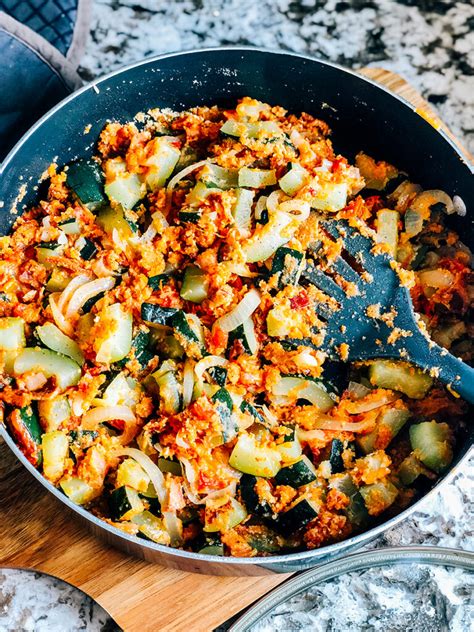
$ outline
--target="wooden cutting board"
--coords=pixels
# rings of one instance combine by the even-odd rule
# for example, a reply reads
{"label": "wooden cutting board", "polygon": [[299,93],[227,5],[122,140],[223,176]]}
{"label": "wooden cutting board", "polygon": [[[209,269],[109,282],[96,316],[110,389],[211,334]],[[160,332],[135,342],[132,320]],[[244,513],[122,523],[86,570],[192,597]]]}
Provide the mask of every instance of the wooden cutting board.
{"label": "wooden cutting board", "polygon": [[[80,588],[97,600],[127,632],[167,631],[182,632],[209,632],[285,580],[289,575],[275,575],[259,577],[219,577],[199,575],[170,569],[138,560],[106,545],[75,522],[73,514],[64,510],[63,506],[26,472],[4,443],[0,443],[0,566],[14,566],[38,569],[61,578]],[[435,126],[445,127],[418,93],[398,75],[379,68],[365,68],[361,72],[412,102],[423,116]]]}

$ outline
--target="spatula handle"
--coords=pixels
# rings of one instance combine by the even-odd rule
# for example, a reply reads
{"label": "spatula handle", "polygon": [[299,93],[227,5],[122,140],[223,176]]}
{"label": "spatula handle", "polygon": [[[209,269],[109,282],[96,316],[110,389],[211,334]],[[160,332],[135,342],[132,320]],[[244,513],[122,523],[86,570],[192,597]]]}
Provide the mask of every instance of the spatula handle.
{"label": "spatula handle", "polygon": [[474,404],[474,369],[469,366],[458,358],[447,352],[447,350],[428,340],[421,334],[415,337],[406,345],[409,356],[409,360],[418,366],[428,371],[434,376],[444,383],[453,391],[472,404]]}

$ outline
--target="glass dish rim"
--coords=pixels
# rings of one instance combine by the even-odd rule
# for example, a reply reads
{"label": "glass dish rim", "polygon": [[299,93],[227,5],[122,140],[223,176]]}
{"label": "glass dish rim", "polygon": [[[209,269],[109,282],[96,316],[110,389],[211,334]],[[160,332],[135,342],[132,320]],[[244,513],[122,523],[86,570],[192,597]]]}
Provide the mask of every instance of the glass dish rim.
{"label": "glass dish rim", "polygon": [[303,572],[285,582],[260,599],[252,606],[229,628],[228,632],[248,632],[252,626],[259,622],[277,606],[316,584],[326,581],[350,572],[389,565],[416,563],[465,569],[474,573],[474,552],[459,549],[424,545],[417,546],[393,547],[369,550],[353,554],[346,557],[337,559]]}

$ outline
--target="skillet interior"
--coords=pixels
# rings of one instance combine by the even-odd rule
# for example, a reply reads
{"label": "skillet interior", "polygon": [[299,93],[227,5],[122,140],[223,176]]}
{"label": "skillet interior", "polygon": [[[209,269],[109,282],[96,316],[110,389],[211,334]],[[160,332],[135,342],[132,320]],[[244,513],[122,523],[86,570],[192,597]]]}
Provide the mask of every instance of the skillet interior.
{"label": "skillet interior", "polygon": [[[371,82],[341,68],[297,55],[240,48],[198,51],[156,58],[107,77],[97,83],[96,89],[89,87],[69,98],[42,119],[12,151],[3,164],[0,188],[0,198],[3,202],[0,218],[0,233],[7,233],[15,217],[9,212],[23,184],[27,184],[27,191],[17,209],[33,203],[37,194],[34,188],[39,176],[54,159],[61,165],[77,157],[94,154],[94,142],[107,119],[124,122],[131,119],[137,112],[153,107],[187,108],[199,104],[229,104],[239,97],[246,95],[298,112],[304,110],[327,121],[333,130],[333,140],[336,150],[351,158],[361,149],[377,158],[386,159],[406,171],[425,188],[439,188],[462,197],[467,205],[474,197],[474,180],[471,169],[460,157],[452,143],[402,101]],[[467,245],[474,249],[474,230],[471,217],[453,219],[453,223]],[[466,453],[472,441],[468,437],[459,447],[456,462]],[[311,553],[320,557],[332,545]]]}

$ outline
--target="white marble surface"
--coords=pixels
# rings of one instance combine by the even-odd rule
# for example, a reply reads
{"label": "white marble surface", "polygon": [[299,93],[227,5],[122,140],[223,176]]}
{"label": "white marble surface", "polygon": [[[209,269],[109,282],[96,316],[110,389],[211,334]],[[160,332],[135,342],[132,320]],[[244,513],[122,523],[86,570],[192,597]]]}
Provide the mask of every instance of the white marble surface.
{"label": "white marble surface", "polygon": [[92,632],[119,632],[120,628],[113,622],[105,610],[79,590],[68,584],[50,576],[33,571],[18,569],[2,569],[0,573],[0,632],[77,632],[81,631]]}
{"label": "white marble surface", "polygon": [[474,152],[474,3],[470,0],[175,0],[94,0],[91,35],[80,69],[84,78],[91,79],[111,70],[154,54],[211,46],[241,44],[291,50],[306,53],[355,68],[368,65],[385,67],[404,76],[435,106],[444,120]]}

